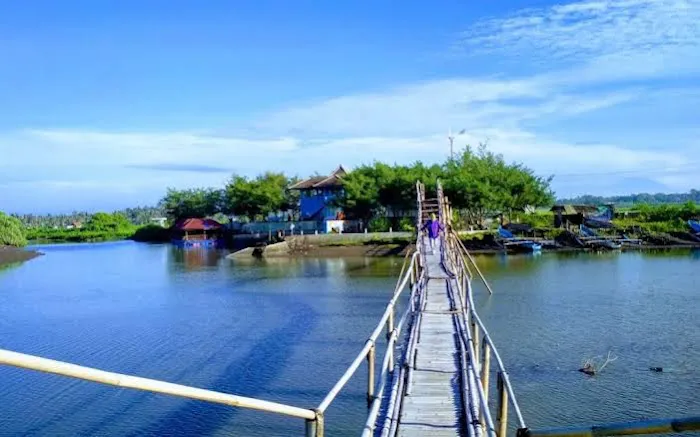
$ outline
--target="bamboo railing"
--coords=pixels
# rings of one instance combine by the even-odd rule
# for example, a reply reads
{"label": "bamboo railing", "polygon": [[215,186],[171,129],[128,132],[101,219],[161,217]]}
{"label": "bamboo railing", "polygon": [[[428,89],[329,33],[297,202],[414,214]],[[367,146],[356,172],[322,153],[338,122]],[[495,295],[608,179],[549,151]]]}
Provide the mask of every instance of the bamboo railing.
{"label": "bamboo railing", "polygon": [[[494,293],[475,261],[451,226],[452,211],[448,200],[444,195],[438,180],[438,196],[444,219],[445,232],[443,238],[445,246],[445,267],[456,278],[457,290],[456,297],[460,300],[465,326],[461,328],[463,355],[466,359],[463,378],[471,389],[471,393],[464,392],[464,398],[473,405],[464,405],[468,423],[476,424],[473,435],[481,435],[485,432],[489,437],[503,437],[507,435],[510,407],[515,417],[518,437],[590,437],[674,433],[700,430],[700,417],[650,420],[644,421],[542,430],[531,430],[527,428],[507,372],[495,345],[474,306],[472,283],[473,278],[472,269],[476,272],[490,294]],[[489,401],[491,366],[492,358],[496,365],[496,422],[494,423]]]}
{"label": "bamboo railing", "polygon": [[[485,434],[490,437],[502,437],[507,435],[508,407],[511,406],[516,416],[519,428],[527,428],[524,421],[505,368],[492,340],[476,311],[472,296],[471,282],[472,278],[472,269],[478,273],[490,294],[494,293],[478,266],[459,239],[458,235],[452,229],[452,210],[438,180],[438,198],[441,212],[440,217],[445,230],[441,238],[443,246],[443,265],[453,277],[456,290],[451,284],[450,291],[453,299],[459,302],[461,317],[456,318],[459,330],[463,377],[463,406],[468,426],[472,427],[472,433],[477,436]],[[497,419],[495,423],[489,405],[489,389],[491,358],[492,354],[497,366]]]}

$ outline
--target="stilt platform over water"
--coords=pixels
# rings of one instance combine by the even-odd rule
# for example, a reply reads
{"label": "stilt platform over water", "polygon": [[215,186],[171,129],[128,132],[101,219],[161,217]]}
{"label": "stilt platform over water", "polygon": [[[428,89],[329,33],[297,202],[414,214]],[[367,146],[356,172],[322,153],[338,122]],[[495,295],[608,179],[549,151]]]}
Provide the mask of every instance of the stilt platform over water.
{"label": "stilt platform over water", "polygon": [[[101,370],[7,350],[0,349],[0,364],[24,368],[114,386],[158,393],[242,408],[258,410],[303,419],[306,437],[332,436],[332,425],[325,422],[325,413],[350,380],[361,368],[366,369],[368,414],[364,428],[357,430],[364,437],[436,437],[440,436],[503,437],[510,434],[520,437],[581,437],[675,433],[700,430],[700,417],[654,420],[534,431],[526,425],[503,361],[476,310],[473,299],[472,281],[480,280],[491,294],[491,288],[472,257],[451,228],[452,211],[438,181],[436,198],[427,199],[423,184],[417,182],[417,228],[422,229],[428,218],[435,214],[443,230],[433,244],[419,231],[414,253],[407,255],[393,294],[376,326],[349,367],[316,407],[299,407],[179,384]],[[401,315],[395,312],[400,300],[409,302]],[[378,359],[376,346],[386,342],[384,356]],[[287,435],[296,434],[292,429]]]}

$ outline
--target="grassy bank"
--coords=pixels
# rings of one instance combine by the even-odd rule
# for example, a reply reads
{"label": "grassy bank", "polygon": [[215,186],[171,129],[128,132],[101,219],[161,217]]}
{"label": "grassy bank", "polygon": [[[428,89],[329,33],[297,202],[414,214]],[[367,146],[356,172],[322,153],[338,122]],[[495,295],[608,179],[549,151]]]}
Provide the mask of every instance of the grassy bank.
{"label": "grassy bank", "polygon": [[365,238],[361,238],[367,234],[346,235],[340,235],[335,238],[318,239],[317,241],[310,239],[309,243],[314,244],[319,247],[354,247],[384,245],[406,245],[414,243],[416,238],[414,235],[384,236],[370,236]]}
{"label": "grassy bank", "polygon": [[169,230],[158,225],[149,224],[144,226],[137,227],[132,225],[109,229],[63,229],[41,228],[33,228],[26,231],[27,239],[34,242],[61,243],[99,242],[125,240],[129,239],[141,242],[167,242],[170,238],[170,234]]}
{"label": "grassy bank", "polygon": [[72,229],[29,229],[27,232],[27,239],[34,242],[66,243],[85,242],[97,242],[121,240],[128,239],[134,235],[136,228],[129,229],[121,229],[117,231]]}

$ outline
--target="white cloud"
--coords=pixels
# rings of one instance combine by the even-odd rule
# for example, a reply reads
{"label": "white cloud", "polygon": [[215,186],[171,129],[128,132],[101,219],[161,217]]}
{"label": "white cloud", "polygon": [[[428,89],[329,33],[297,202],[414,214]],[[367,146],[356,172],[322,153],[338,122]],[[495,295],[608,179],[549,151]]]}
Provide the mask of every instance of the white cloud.
{"label": "white cloud", "polygon": [[553,58],[569,63],[610,55],[671,53],[679,49],[697,49],[700,45],[700,3],[696,0],[606,0],[602,1],[585,1],[537,9],[526,9],[512,16],[482,21],[463,33],[460,43],[471,51],[507,53],[521,53],[528,57],[545,58],[549,61]]}
{"label": "white cloud", "polygon": [[[135,190],[149,187],[219,185],[228,175],[219,173],[145,170],[150,166],[164,170],[187,166],[228,168],[249,176],[268,169],[304,175],[317,171],[325,173],[341,163],[350,167],[375,160],[404,163],[417,160],[441,162],[449,151],[445,134],[448,128],[468,130],[455,144],[460,146],[489,140],[490,148],[512,160],[521,161],[540,172],[554,175],[597,174],[597,182],[616,172],[639,174],[673,189],[687,186],[688,171],[683,165],[692,150],[693,136],[679,130],[670,132],[665,150],[645,150],[638,144],[634,126],[625,125],[625,112],[615,112],[619,105],[646,101],[648,111],[654,111],[655,102],[697,101],[698,89],[672,82],[676,76],[700,73],[700,0],[604,0],[578,2],[541,9],[527,9],[512,16],[479,22],[462,35],[461,46],[471,52],[540,64],[537,74],[493,77],[465,77],[428,81],[279,108],[256,118],[236,123],[237,133],[213,134],[210,130],[194,132],[108,132],[86,129],[59,130],[36,129],[0,136],[4,157],[10,158],[0,163],[0,172],[30,161],[39,169],[66,168],[62,175],[40,178],[43,184],[59,189]],[[607,116],[605,128],[614,125],[629,138],[623,142],[576,142],[560,129],[556,137],[532,126],[542,121],[552,126],[567,119],[579,119],[603,110]],[[648,79],[665,79],[665,89]],[[665,132],[661,124],[656,131]]]}
{"label": "white cloud", "polygon": [[[86,130],[27,130],[14,139],[20,142],[32,142],[34,151],[30,152],[20,146],[10,150],[10,155],[17,154],[36,153],[36,147],[47,153],[45,157],[47,163],[54,165],[64,165],[105,163],[110,164],[118,163],[123,164],[197,163],[204,161],[239,163],[247,159],[252,159],[266,153],[271,154],[298,149],[299,144],[298,140],[285,137],[267,140],[257,140],[243,139],[189,132],[105,132]],[[43,155],[37,155],[34,159],[41,159]]]}

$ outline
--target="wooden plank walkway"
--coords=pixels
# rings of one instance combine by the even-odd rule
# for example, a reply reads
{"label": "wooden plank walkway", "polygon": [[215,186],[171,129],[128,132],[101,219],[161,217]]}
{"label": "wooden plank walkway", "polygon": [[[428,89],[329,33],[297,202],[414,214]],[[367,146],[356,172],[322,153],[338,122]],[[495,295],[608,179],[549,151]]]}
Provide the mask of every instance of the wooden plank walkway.
{"label": "wooden plank walkway", "polygon": [[407,396],[402,399],[402,408],[397,435],[402,437],[425,436],[459,436],[466,435],[463,423],[463,413],[461,389],[461,373],[460,354],[457,340],[453,309],[448,292],[448,277],[440,262],[440,247],[438,243],[433,254],[427,246],[425,260],[429,279],[427,287],[424,307],[421,311],[415,365]]}

